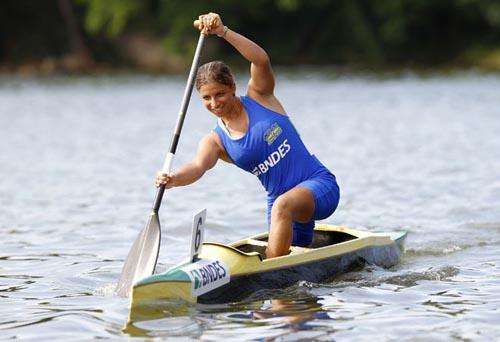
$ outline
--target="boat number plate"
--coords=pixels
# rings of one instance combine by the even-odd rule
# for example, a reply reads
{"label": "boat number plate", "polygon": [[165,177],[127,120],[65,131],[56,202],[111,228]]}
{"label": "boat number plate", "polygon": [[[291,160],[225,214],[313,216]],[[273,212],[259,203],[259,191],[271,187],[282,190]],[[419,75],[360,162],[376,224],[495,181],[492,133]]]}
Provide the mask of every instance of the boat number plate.
{"label": "boat number plate", "polygon": [[203,209],[193,217],[192,236],[190,258],[193,262],[197,260],[198,256],[201,251],[204,235],[204,230],[206,218],[206,209]]}
{"label": "boat number plate", "polygon": [[191,281],[191,294],[195,297],[199,296],[230,282],[230,278],[229,269],[219,260],[202,259],[194,263],[190,264],[182,268],[182,271],[188,275]]}

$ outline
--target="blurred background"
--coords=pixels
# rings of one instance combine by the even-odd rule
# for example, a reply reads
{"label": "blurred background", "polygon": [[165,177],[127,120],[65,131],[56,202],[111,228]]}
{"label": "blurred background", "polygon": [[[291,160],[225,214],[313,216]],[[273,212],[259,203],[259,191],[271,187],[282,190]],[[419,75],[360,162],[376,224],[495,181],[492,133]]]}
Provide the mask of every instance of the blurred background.
{"label": "blurred background", "polygon": [[[310,151],[334,172],[341,188],[341,204],[327,222],[370,231],[409,231],[405,254],[400,264],[388,271],[371,265],[320,284],[302,282],[291,288],[267,293],[242,303],[215,307],[161,308],[162,318],[138,323],[127,334],[186,341],[257,340],[372,341],[375,335],[379,341],[499,341],[500,331],[500,37],[500,0],[247,0],[1,0],[0,5],[0,333],[0,340],[71,341],[124,338],[122,329],[128,315],[128,300],[113,293],[130,246],[147,220],[156,190],[152,181],[164,158],[174,128],[198,34],[191,24],[202,12],[219,12],[227,26],[255,40],[267,50],[275,67],[276,91]],[[161,209],[162,241],[158,272],[188,257],[193,214],[206,206],[208,213],[206,240],[226,243],[267,230],[265,194],[256,177],[221,162],[193,186],[169,190]],[[199,141],[217,122],[193,93],[173,170],[192,159]],[[233,68],[239,86],[248,81],[248,64],[223,40],[212,36],[205,45],[201,60],[223,59]],[[272,308],[269,298],[288,303],[281,312]],[[252,312],[271,311],[270,319],[256,319]]]}
{"label": "blurred background", "polygon": [[[199,14],[210,11],[219,12],[227,26],[257,40],[269,53],[275,65],[335,65],[348,68],[381,70],[403,68],[468,68],[475,67],[488,70],[500,70],[500,2],[496,0],[421,0],[417,1],[389,0],[370,1],[364,0],[265,0],[243,1],[220,0],[202,1],[156,0],[5,0],[0,3],[0,71],[19,74],[88,73],[130,70],[151,73],[174,73],[185,70],[189,65],[196,41],[191,23]],[[236,57],[231,47],[219,40],[214,40],[205,55],[227,60]]]}

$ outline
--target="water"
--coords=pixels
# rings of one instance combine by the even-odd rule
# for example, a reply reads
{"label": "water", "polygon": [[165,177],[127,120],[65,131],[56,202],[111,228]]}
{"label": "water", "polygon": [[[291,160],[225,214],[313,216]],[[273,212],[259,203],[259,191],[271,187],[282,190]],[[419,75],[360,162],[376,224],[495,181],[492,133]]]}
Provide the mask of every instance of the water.
{"label": "water", "polygon": [[[127,325],[128,302],[112,293],[128,251],[146,220],[155,195],[153,177],[162,164],[174,128],[185,79],[137,76],[31,79],[0,76],[0,339],[75,340],[157,337],[178,340],[313,340],[409,340],[413,341],[490,340],[500,339],[500,161],[500,75],[469,72],[451,75],[340,76],[328,70],[290,73],[279,69],[277,93],[311,151],[334,171],[342,188],[340,209],[326,222],[375,231],[408,230],[407,252],[399,265],[389,270],[369,266],[343,275],[326,284],[301,283],[287,289],[258,293],[242,303],[208,306],[170,303],[157,312],[146,312],[144,321]],[[197,185],[167,191],[160,214],[163,230],[160,270],[187,256],[192,215],[205,206],[208,210],[207,240],[227,242],[265,230],[265,194],[256,178],[220,161]],[[198,141],[216,122],[193,97],[174,164],[178,166],[192,158]]]}

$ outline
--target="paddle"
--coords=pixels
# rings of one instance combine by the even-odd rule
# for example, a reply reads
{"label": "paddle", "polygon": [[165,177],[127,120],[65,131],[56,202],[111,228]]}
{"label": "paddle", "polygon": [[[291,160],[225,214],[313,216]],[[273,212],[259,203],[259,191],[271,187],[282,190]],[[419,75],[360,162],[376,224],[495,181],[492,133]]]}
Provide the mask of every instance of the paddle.
{"label": "paddle", "polygon": [[[119,296],[128,297],[134,283],[146,276],[153,274],[156,265],[160,247],[161,230],[158,213],[165,189],[164,184],[158,188],[152,211],[150,215],[149,220],[136,239],[127,257],[118,283],[115,291]],[[190,71],[174,133],[171,142],[169,152],[166,157],[162,170],[167,173],[171,173],[173,160],[177,147],[186,113],[189,103],[193,88],[205,35],[201,33],[200,34]]]}

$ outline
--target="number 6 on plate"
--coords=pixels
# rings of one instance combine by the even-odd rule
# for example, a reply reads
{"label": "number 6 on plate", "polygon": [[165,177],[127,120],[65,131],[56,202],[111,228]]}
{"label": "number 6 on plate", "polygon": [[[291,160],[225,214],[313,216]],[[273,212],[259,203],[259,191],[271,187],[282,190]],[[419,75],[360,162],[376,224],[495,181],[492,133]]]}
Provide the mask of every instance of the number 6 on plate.
{"label": "number 6 on plate", "polygon": [[201,249],[204,237],[204,230],[206,218],[206,209],[203,209],[198,213],[194,216],[193,221],[192,233],[191,248],[190,259],[194,262],[198,260],[198,255],[201,251]]}

